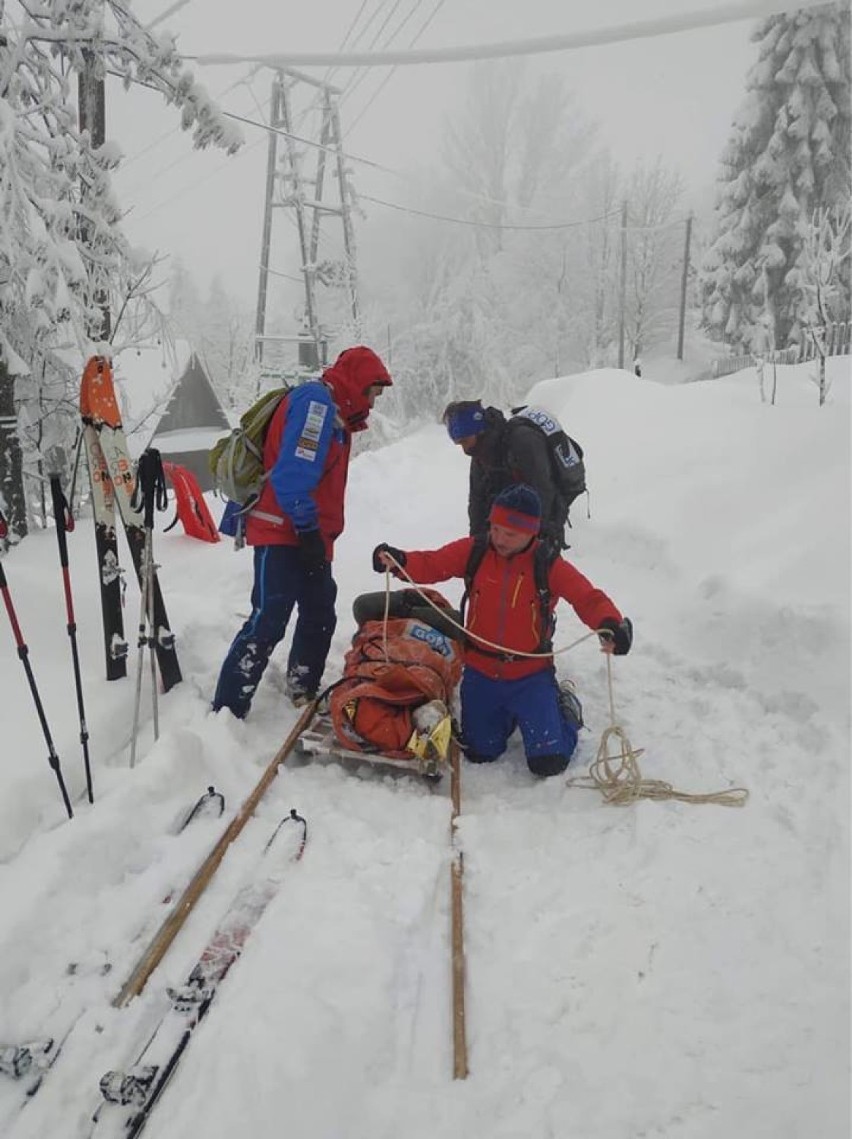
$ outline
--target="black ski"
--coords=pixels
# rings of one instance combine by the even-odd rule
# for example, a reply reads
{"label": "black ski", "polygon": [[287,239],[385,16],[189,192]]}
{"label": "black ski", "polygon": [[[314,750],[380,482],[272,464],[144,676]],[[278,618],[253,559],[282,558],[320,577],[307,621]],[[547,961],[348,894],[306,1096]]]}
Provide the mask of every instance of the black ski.
{"label": "black ski", "polygon": [[36,1095],[47,1075],[58,1059],[64,1046],[79,1018],[79,1015],[60,1038],[48,1037],[18,1045],[0,1046],[0,1073],[21,1081],[23,1087],[24,1105]]}

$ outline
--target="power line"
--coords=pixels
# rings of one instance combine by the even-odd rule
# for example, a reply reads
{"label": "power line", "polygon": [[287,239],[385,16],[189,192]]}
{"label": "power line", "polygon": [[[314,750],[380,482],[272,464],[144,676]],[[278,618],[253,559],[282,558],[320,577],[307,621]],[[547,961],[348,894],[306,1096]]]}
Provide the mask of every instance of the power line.
{"label": "power line", "polygon": [[[288,131],[238,114],[234,112],[222,111],[223,115],[232,119],[293,140],[304,145],[333,154],[337,153],[334,148]],[[376,162],[347,152],[346,157],[350,160],[385,172],[394,173]]]}
{"label": "power line", "polygon": [[[414,5],[404,17],[394,30],[390,32],[382,47],[383,49],[389,47],[418,7],[422,4],[423,0],[414,0]],[[377,41],[402,2],[402,0],[394,0],[393,5],[368,46],[370,50],[376,45]],[[350,85],[344,91],[344,99],[349,97],[356,91],[358,86],[369,76],[370,69],[365,69],[353,77]]]}
{"label": "power line", "polygon": [[[733,3],[641,21],[634,21],[602,28],[530,39],[458,47],[395,51],[334,53],[324,52],[248,55],[232,53],[210,53],[184,57],[205,65],[218,65],[252,62],[274,68],[330,66],[337,68],[460,62],[549,53],[621,42],[704,28],[790,10],[792,0],[738,0]],[[795,8],[802,9],[819,6],[826,0],[796,0]]]}
{"label": "power line", "polygon": [[[617,214],[617,209],[595,217],[567,222],[553,222],[538,224],[491,223],[439,214],[402,205],[359,193],[359,200],[368,201],[386,208],[447,223],[502,230],[533,231],[557,231],[595,224]],[[223,115],[237,121],[290,139],[303,145],[331,153],[337,153],[333,148],[281,128],[228,111],[222,111]],[[217,174],[230,165],[231,159],[227,158],[210,173],[193,181],[140,215],[137,220],[145,219]],[[454,193],[476,201],[505,208],[521,210],[534,215],[540,212],[528,206],[510,203],[462,189],[455,189]],[[411,177],[372,160],[347,152],[346,159],[410,182]],[[643,232],[670,227],[680,223],[681,218],[666,222],[647,226],[633,225],[626,227],[632,232]],[[265,140],[261,138],[246,147],[236,157],[252,150]]]}
{"label": "power line", "polygon": [[533,225],[529,224],[516,224],[479,221],[437,214],[411,207],[407,207],[366,195],[360,194],[359,198],[387,208],[414,215],[441,221],[480,228],[501,230],[546,231],[562,230],[595,224],[618,214],[619,210],[612,210],[596,217],[568,222]]}
{"label": "power line", "polygon": [[[528,230],[559,230],[595,223],[609,216],[609,213],[594,218],[568,222],[550,223],[538,225],[514,225],[479,222],[421,211],[411,207],[407,207],[358,193],[358,198],[393,209],[458,224],[465,224],[490,228]],[[254,126],[292,139],[305,145],[333,153],[333,148],[275,127],[229,112],[223,114],[245,124]],[[538,212],[528,207],[515,205],[469,191],[458,190],[457,192],[476,201],[508,208],[521,209],[534,214]],[[411,180],[408,176],[374,161],[347,152],[347,159],[362,164],[404,180]]]}
{"label": "power line", "polygon": [[[396,73],[398,67],[393,67],[369,100],[345,132],[346,136],[355,128]],[[443,5],[446,0],[437,0],[435,7],[411,40],[408,46],[413,47],[428,27]],[[416,10],[417,4],[412,11]]]}
{"label": "power line", "polygon": [[[163,133],[135,154],[122,161],[122,171],[133,164],[172,136],[183,132],[184,127],[176,126]],[[249,80],[260,69],[257,65],[247,71],[242,77],[229,85],[213,96],[213,100],[218,100]],[[160,174],[172,168],[174,163],[165,168]]]}
{"label": "power line", "polygon": [[203,182],[207,182],[210,178],[214,177],[232,164],[234,160],[238,159],[261,144],[266,140],[262,137],[239,151],[237,155],[224,159],[214,170],[183,187],[167,198],[157,203],[144,213],[137,216],[136,221],[142,221],[195,188]]}

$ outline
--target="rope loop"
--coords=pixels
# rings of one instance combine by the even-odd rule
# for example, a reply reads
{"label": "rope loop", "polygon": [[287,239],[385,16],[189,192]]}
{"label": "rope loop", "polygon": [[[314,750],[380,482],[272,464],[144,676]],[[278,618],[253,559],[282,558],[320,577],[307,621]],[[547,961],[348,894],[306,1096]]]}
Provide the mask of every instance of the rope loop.
{"label": "rope loop", "polygon": [[[637,762],[644,749],[633,749],[625,730],[615,720],[611,660],[607,654],[607,674],[611,724],[603,732],[594,761],[590,765],[588,775],[569,778],[565,785],[599,791],[607,805],[627,806],[640,799],[675,800],[695,804],[712,804],[734,807],[743,807],[749,796],[749,790],[739,787],[708,793],[689,793],[675,790],[669,782],[643,778]],[[614,739],[619,749],[615,754],[610,754],[610,744]]]}
{"label": "rope loop", "polygon": [[[603,732],[595,759],[590,766],[588,775],[569,778],[565,785],[600,791],[606,804],[625,807],[643,798],[661,801],[671,799],[694,804],[713,804],[732,807],[743,807],[750,796],[748,789],[740,787],[709,793],[689,793],[676,790],[667,781],[642,778],[637,758],[643,754],[643,749],[633,749],[624,729],[616,722],[613,691],[611,654],[606,653],[609,707],[611,723]],[[597,633],[594,629],[563,648],[544,654],[515,651],[469,632],[442,610],[424,593],[392,555],[386,554],[393,565],[424,601],[442,615],[442,620],[447,621],[467,636],[499,652],[512,652],[515,657],[549,659],[570,650]],[[386,636],[390,589],[391,568],[385,567],[386,602],[384,619]],[[614,738],[619,749],[614,755],[609,752],[610,743]]]}

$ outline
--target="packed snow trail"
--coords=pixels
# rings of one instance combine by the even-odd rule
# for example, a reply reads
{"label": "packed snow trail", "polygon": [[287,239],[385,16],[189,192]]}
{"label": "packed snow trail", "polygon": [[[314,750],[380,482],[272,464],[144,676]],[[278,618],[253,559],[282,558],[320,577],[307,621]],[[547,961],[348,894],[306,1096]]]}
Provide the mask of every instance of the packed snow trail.
{"label": "packed snow trail", "polygon": [[[451,1081],[448,798],[413,780],[319,764],[285,765],[258,819],[233,848],[146,992],[125,1010],[108,1010],[101,980],[50,1079],[18,1119],[8,1139],[74,1134],[117,1047],[161,1014],[160,994],[182,981],[258,852],[262,830],[293,803],[312,822],[311,853],[270,904],[204,1022],[149,1130],[152,1139],[278,1137],[282,1128],[305,1139],[455,1139],[463,1136],[712,1139],[720,1134],[845,1139],[848,1132],[849,389],[835,378],[834,403],[819,410],[810,381],[779,368],[779,405],[760,405],[754,375],[672,389],[612,371],[548,382],[532,391],[585,446],[593,518],[575,508],[570,557],[635,620],[635,649],[614,666],[616,714],[642,755],[642,773],[696,792],[744,784],[752,795],[743,811],[653,802],[606,809],[596,793],[530,777],[516,742],[497,765],[465,768],[460,838],[464,856],[469,1078]],[[285,647],[275,655],[245,724],[207,710],[220,662],[248,607],[249,558],[171,534],[157,538],[186,680],[163,699],[160,742],[144,735],[137,770],[126,768],[131,685],[103,685],[97,583],[74,580],[98,802],[65,824],[11,654],[0,659],[10,747],[3,764],[0,966],[3,1038],[29,1038],[52,1010],[66,961],[95,959],[102,944],[124,954],[140,901],[172,877],[163,825],[200,780],[240,803],[296,718],[283,697]],[[376,542],[427,549],[466,532],[466,462],[436,425],[352,463],[345,534],[335,561],[339,620],[326,675],[337,676],[351,635],[351,600],[378,585],[369,557]],[[58,573],[47,533],[11,553],[8,567],[31,586],[20,603],[61,755],[73,755],[77,737]],[[576,682],[588,726],[568,775],[583,772],[608,721],[604,662],[592,641],[558,661]],[[570,610],[560,606],[557,646],[578,631]],[[85,564],[90,528],[79,525],[73,564]],[[77,795],[85,786],[79,764],[67,773]],[[455,601],[458,582],[441,589]]]}

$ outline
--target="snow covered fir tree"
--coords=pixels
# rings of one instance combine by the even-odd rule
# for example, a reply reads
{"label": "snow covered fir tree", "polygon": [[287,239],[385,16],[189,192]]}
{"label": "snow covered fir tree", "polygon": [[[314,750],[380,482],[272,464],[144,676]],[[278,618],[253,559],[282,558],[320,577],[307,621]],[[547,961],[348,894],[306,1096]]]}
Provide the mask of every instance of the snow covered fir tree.
{"label": "snow covered fir tree", "polygon": [[[818,269],[814,258],[808,256],[809,235],[825,214],[848,217],[852,192],[850,148],[850,10],[847,4],[832,4],[768,16],[752,34],[760,55],[747,77],[748,96],[737,117],[722,163],[714,236],[707,252],[701,283],[704,322],[713,336],[739,350],[764,352],[802,342],[821,315],[814,311],[809,285]],[[821,313],[837,321],[848,321],[850,304],[849,228],[845,230],[845,254],[838,262],[830,308]]]}

